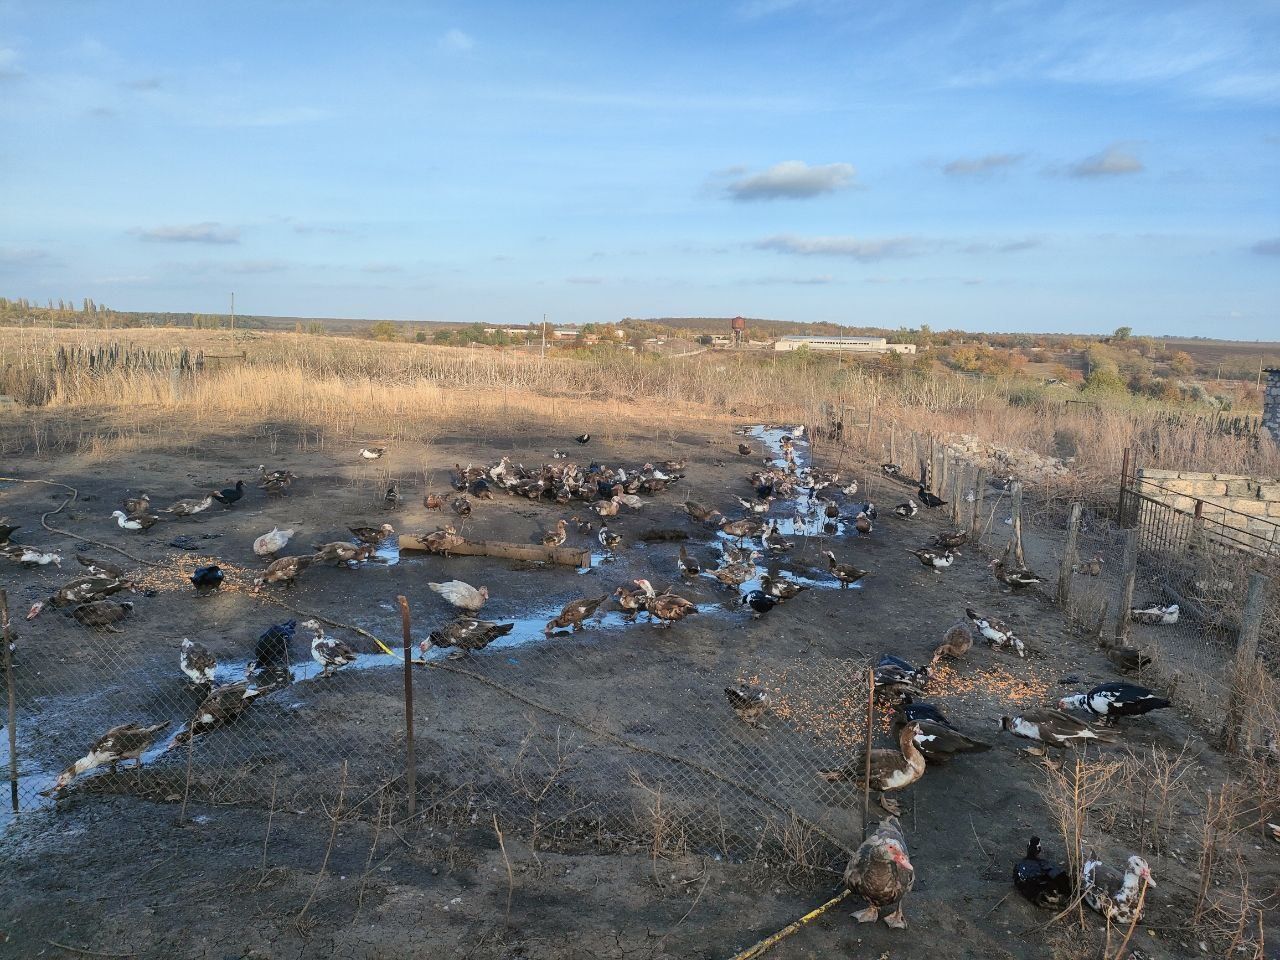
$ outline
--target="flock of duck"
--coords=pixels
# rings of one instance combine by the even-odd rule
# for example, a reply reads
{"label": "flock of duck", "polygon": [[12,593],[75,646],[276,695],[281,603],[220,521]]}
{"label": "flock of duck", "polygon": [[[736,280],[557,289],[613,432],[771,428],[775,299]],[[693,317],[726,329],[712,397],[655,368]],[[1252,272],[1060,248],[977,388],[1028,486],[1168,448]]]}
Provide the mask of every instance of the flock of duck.
{"label": "flock of duck", "polygon": [[[870,748],[846,768],[821,772],[827,780],[862,780],[866,771],[887,815],[856,851],[845,872],[845,883],[869,903],[855,918],[904,928],[902,902],[915,880],[896,802],[888,796],[921,781],[929,765],[992,746],[959,730],[936,705],[923,700],[938,662],[962,659],[978,639],[1023,658],[1028,650],[1009,623],[966,607],[965,618],[949,628],[927,664],[918,668],[889,653],[873,668],[876,698],[892,705],[896,748]],[[795,451],[805,429],[799,426],[779,437],[780,458],[768,458],[748,476],[754,496],[736,498],[741,514],[734,517],[690,498],[681,507],[689,522],[715,532],[720,552],[714,563],[705,563],[680,544],[672,570],[680,580],[706,576],[736,590],[752,580],[760,585],[742,592],[738,601],[758,619],[810,587],[785,575],[761,573],[755,561],[793,550],[777,505],[793,505],[792,530],[817,524],[830,535],[843,523],[860,537],[872,536],[880,518],[875,503],[854,501],[859,485],[799,463]],[[465,522],[476,500],[490,500],[497,493],[566,505],[577,500],[593,518],[561,518],[539,538],[544,547],[562,547],[572,534],[594,537],[611,560],[625,542],[607,521],[684,480],[683,459],[626,469],[593,462],[584,468],[557,450],[552,463],[531,470],[503,458],[490,466],[455,466],[452,495],[428,494],[422,500],[428,510],[448,509]],[[259,638],[242,679],[219,684],[216,659],[204,645],[184,638],[179,651],[179,671],[204,694],[193,716],[167,744],[169,750],[237,719],[257,698],[289,681],[289,649],[299,625],[310,633],[309,652],[326,677],[360,656],[348,643],[327,636],[318,620],[290,621],[270,626]],[[1050,747],[1114,742],[1116,721],[1170,706],[1170,702],[1135,684],[1115,680],[1058,700],[1054,708],[1034,709],[1001,718],[1001,729]],[[1078,878],[1044,859],[1036,838],[1014,869],[1014,884],[1036,906],[1061,907],[1079,892],[1087,904],[1117,923],[1136,919],[1144,885],[1155,885],[1145,861],[1133,856],[1122,873],[1090,856]],[[255,593],[272,584],[291,584],[316,563],[352,566],[369,560],[396,531],[387,524],[349,528],[352,540],[316,544],[310,552],[282,556],[295,531],[274,528],[253,541],[253,552],[268,564],[251,585]],[[134,605],[113,597],[137,586],[118,566],[77,553],[85,572],[31,607],[28,620],[57,607],[82,624],[116,631]],[[642,616],[664,628],[698,612],[698,606],[669,586],[661,592],[641,577],[605,595],[572,599],[545,625],[545,633],[580,629],[612,599],[631,622]],[[451,580],[428,585],[459,613],[420,642],[419,649],[450,648],[460,657],[483,649],[516,625],[477,617],[489,598],[489,588]],[[63,791],[77,775],[132,759],[137,767],[170,725],[133,723],[113,727],[59,775],[51,793]],[[176,502],[154,514],[147,494],[127,498],[111,516],[123,531],[146,532],[164,517],[192,517],[216,503],[232,508],[246,493],[242,480],[232,487]],[[955,529],[907,551],[937,576],[954,566],[969,532]],[[742,722],[760,729],[773,704],[765,689],[741,683],[724,689],[730,707]],[[61,564],[60,554],[10,543],[17,528],[0,519],[0,554],[27,566]],[[1008,552],[990,563],[993,575],[1012,593],[1043,582],[1034,572],[1011,560]],[[947,505],[926,486],[912,482],[916,493],[891,509],[892,517],[909,524],[920,512]],[[455,521],[417,539],[425,550],[448,557],[464,540]],[[825,549],[828,574],[845,590],[871,574]],[[216,592],[227,579],[219,566],[197,566],[190,579],[198,596]],[[284,495],[298,476],[286,470],[268,471],[260,466],[258,487],[268,495]],[[1151,604],[1130,611],[1135,622],[1176,623],[1178,609]],[[1126,670],[1143,665],[1142,655],[1130,648],[1112,661]],[[883,477],[907,483],[901,467],[884,463]],[[685,540],[684,531],[656,531],[655,540]],[[362,449],[364,460],[379,459],[385,447]],[[386,505],[398,506],[399,491],[387,490]],[[1077,572],[1098,575],[1096,559]],[[745,458],[756,454],[745,442],[737,450]],[[583,446],[592,438],[585,433],[574,439]]]}

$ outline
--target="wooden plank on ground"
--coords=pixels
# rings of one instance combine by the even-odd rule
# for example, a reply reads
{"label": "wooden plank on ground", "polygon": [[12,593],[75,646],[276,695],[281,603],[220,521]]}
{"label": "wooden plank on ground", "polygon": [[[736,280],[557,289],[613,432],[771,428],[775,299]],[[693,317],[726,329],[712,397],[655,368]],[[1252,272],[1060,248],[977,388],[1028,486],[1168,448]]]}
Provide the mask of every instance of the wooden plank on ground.
{"label": "wooden plank on ground", "polygon": [[[449,550],[451,555],[470,556],[486,556],[538,562],[549,562],[583,568],[590,566],[590,549],[554,547],[532,544],[524,544],[493,540],[465,540]],[[399,547],[402,552],[409,551],[428,552],[417,535],[402,534],[399,538]]]}

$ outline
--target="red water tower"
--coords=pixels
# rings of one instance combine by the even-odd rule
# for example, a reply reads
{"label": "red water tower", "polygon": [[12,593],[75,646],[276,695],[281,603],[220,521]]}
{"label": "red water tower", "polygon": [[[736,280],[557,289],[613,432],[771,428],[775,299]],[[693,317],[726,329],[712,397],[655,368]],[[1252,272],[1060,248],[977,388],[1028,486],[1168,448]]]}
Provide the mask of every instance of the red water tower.
{"label": "red water tower", "polygon": [[731,333],[733,341],[735,345],[740,345],[746,341],[746,321],[742,316],[737,316],[731,320]]}

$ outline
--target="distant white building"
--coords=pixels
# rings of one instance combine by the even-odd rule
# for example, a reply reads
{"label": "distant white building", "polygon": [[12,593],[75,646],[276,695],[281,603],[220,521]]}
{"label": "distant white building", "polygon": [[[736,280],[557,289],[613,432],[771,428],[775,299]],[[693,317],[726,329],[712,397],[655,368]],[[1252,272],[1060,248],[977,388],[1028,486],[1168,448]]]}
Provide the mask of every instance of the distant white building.
{"label": "distant white building", "polygon": [[802,349],[821,351],[873,353],[892,353],[912,354],[916,353],[916,345],[907,343],[890,343],[884,337],[864,337],[850,336],[846,337],[820,336],[784,336],[774,342],[774,350],[791,351]]}

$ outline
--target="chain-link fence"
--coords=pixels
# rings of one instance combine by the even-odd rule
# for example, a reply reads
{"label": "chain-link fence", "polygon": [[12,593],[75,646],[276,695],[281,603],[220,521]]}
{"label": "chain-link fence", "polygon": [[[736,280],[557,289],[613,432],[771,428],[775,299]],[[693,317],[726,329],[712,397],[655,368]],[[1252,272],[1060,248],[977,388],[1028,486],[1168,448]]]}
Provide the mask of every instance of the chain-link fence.
{"label": "chain-link fence", "polygon": [[[185,804],[251,804],[265,809],[375,816],[389,810],[456,822],[489,823],[542,844],[668,853],[695,850],[830,877],[860,838],[862,793],[853,778],[828,780],[822,772],[846,767],[866,739],[868,662],[834,639],[818,659],[806,645],[747,640],[739,589],[723,590],[708,575],[678,580],[675,542],[634,543],[624,559],[596,550],[584,571],[466,557],[450,560],[399,551],[393,538],[362,564],[423,564],[461,576],[544,581],[520,615],[500,596],[480,614],[514,626],[508,634],[469,655],[418,644],[457,615],[426,589],[427,574],[410,580],[411,694],[405,678],[401,613],[394,592],[357,602],[353,585],[368,572],[338,564],[300,578],[306,589],[252,588],[263,569],[231,560],[215,534],[205,541],[194,524],[183,540],[195,550],[163,550],[149,559],[76,540],[87,567],[64,549],[61,571],[33,566],[7,583],[14,651],[5,679],[14,705],[13,744],[0,747],[22,812],[114,793]],[[698,630],[606,607],[580,631],[545,628],[568,598],[609,593],[641,576],[696,601]],[[738,717],[725,690],[740,685],[767,693],[769,710],[757,722]],[[735,544],[734,538],[694,523],[686,548],[705,557]],[[837,581],[808,579],[777,556],[760,566],[810,587],[838,587]],[[349,645],[353,662],[324,665],[312,655],[317,636],[321,655],[328,640]],[[198,570],[217,564],[224,578],[217,588],[200,590],[191,580]],[[412,716],[416,757],[410,805],[406,713]],[[798,505],[787,529],[809,523],[820,539],[822,522],[804,520]],[[519,509],[521,499],[499,499],[483,509]],[[745,438],[764,452],[771,443],[759,429]]]}

